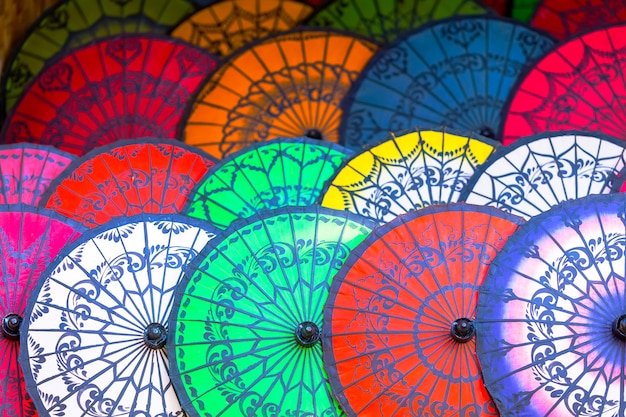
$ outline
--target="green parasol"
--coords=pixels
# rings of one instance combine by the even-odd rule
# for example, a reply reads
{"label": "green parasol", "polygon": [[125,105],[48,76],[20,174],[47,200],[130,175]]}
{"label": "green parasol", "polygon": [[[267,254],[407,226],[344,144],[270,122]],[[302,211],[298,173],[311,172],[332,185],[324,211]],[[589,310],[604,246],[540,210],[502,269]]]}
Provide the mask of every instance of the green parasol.
{"label": "green parasol", "polygon": [[328,27],[356,32],[373,40],[384,44],[392,41],[398,36],[409,30],[429,22],[457,15],[475,15],[489,13],[490,9],[476,0],[332,0],[319,8],[319,10],[306,20],[305,24],[314,27]]}
{"label": "green parasol", "polygon": [[271,416],[275,417],[306,416],[326,417],[343,415],[330,393],[328,380],[322,364],[322,349],[320,338],[324,307],[332,278],[345,261],[352,249],[365,239],[375,224],[358,215],[316,207],[286,207],[263,213],[236,223],[220,238],[208,245],[198,256],[177,288],[172,315],[169,323],[170,335],[167,346],[172,379],[184,410],[192,416]]}
{"label": "green parasol", "polygon": [[220,162],[201,179],[192,191],[183,212],[193,217],[211,221],[216,227],[224,229],[237,219],[249,217],[262,209],[272,209],[287,206],[307,206],[313,204],[320,195],[326,181],[336,174],[339,167],[351,151],[333,143],[302,137],[298,138],[278,138],[270,141],[257,143],[229,156]]}

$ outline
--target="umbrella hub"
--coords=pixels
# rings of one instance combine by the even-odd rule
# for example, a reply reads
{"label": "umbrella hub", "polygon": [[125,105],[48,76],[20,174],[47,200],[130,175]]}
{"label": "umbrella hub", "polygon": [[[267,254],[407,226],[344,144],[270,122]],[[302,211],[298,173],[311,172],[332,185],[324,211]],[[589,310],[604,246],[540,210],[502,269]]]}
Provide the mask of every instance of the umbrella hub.
{"label": "umbrella hub", "polygon": [[19,340],[19,329],[22,321],[22,317],[17,314],[12,313],[5,316],[2,322],[2,333],[5,338],[12,340]]}
{"label": "umbrella hub", "polygon": [[147,346],[152,349],[159,349],[165,346],[167,337],[167,332],[164,326],[159,323],[150,323],[144,331],[144,341]]}
{"label": "umbrella hub", "polygon": [[626,314],[623,314],[614,321],[612,328],[613,334],[619,339],[623,341],[626,341]]}
{"label": "umbrella hub", "polygon": [[322,132],[319,130],[314,128],[310,128],[312,129],[308,129],[305,133],[305,136],[312,139],[322,140],[323,138]]}
{"label": "umbrella hub", "polygon": [[491,127],[487,126],[483,126],[479,129],[478,133],[484,137],[490,138],[491,139],[495,139],[496,136],[494,131]]}
{"label": "umbrella hub", "polygon": [[310,347],[314,345],[320,340],[320,331],[317,325],[312,322],[307,321],[299,324],[295,332],[296,340],[299,345],[303,347]]}
{"label": "umbrella hub", "polygon": [[473,336],[475,332],[475,327],[473,321],[467,318],[459,318],[452,323],[451,330],[451,335],[454,340],[459,343],[467,343]]}

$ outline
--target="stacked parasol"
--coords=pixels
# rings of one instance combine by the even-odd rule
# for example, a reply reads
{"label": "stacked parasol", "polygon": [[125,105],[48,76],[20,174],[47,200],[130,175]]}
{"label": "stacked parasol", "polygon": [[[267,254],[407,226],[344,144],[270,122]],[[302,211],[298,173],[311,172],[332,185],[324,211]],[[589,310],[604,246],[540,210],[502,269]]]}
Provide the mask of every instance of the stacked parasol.
{"label": "stacked parasol", "polygon": [[59,0],[35,20],[0,67],[0,251],[0,416],[417,416],[622,416],[626,408],[624,365],[626,333],[626,272],[624,268],[626,217],[626,76],[626,10],[621,2],[534,0],[391,0]]}

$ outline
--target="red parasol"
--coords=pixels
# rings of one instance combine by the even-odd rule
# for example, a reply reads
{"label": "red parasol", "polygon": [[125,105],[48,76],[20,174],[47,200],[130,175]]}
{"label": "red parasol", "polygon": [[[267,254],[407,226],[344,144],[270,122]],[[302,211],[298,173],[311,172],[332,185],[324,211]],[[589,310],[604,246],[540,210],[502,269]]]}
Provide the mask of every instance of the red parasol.
{"label": "red parasol", "polygon": [[565,42],[559,44],[532,67],[521,80],[509,97],[508,107],[505,104],[501,138],[506,145],[521,137],[549,131],[578,130],[601,132],[610,136],[625,137],[626,127],[626,80],[623,73],[623,63],[626,58],[626,22],[578,35]]}
{"label": "red parasol", "polygon": [[524,220],[493,208],[462,204],[452,204],[429,207],[400,216],[374,231],[350,256],[335,277],[324,312],[323,341],[325,364],[333,390],[341,406],[349,416],[498,416],[497,412],[483,384],[479,365],[476,359],[473,320],[475,316],[478,290],[495,255]]}
{"label": "red parasol", "polygon": [[56,179],[42,198],[42,205],[91,227],[102,224],[116,217],[145,213],[176,213],[181,211],[193,187],[209,170],[214,164],[214,160],[201,150],[184,144],[178,141],[166,141],[145,138],[131,141],[125,141],[98,148],[78,159],[68,167],[64,175]]}
{"label": "red parasol", "polygon": [[185,106],[205,76],[212,71],[218,61],[207,52],[181,41],[150,34],[109,38],[66,53],[50,64],[35,78],[7,118],[3,130],[4,143],[27,142],[53,145],[63,150],[81,155],[98,146],[124,139],[152,136],[163,138],[174,138]]}

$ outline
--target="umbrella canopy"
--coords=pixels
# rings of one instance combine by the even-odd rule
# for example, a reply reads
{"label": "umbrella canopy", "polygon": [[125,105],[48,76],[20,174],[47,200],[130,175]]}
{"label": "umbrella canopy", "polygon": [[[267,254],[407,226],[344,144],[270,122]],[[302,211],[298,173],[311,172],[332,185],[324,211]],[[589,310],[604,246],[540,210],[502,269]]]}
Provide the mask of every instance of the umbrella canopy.
{"label": "umbrella canopy", "polygon": [[48,188],[51,181],[61,174],[74,159],[74,155],[62,151],[51,146],[20,143],[11,145],[0,145],[0,204],[8,204],[23,203],[33,205],[38,205],[42,195]]}
{"label": "umbrella canopy", "polygon": [[610,24],[619,23],[626,21],[626,2],[611,0],[588,0],[580,1],[540,0],[537,5],[535,12],[530,22],[531,26],[549,32],[555,39],[563,40],[579,33]]}
{"label": "umbrella canopy", "polygon": [[101,38],[123,33],[165,32],[174,26],[180,20],[194,11],[193,4],[186,0],[166,0],[156,1],[134,0],[61,0],[47,10],[30,28],[6,65],[6,69],[0,82],[0,110],[3,115],[15,105],[24,89],[32,79],[37,77],[47,63],[65,50],[92,43]]}
{"label": "umbrella canopy", "polygon": [[457,15],[472,15],[488,13],[488,9],[480,1],[470,0],[449,0],[445,1],[419,0],[330,0],[325,3],[306,21],[307,25],[315,27],[327,27],[345,30],[363,35],[381,44],[385,44],[394,40],[399,36],[406,32],[429,22]]}
{"label": "umbrella canopy", "polygon": [[37,284],[43,270],[50,264],[65,245],[78,237],[83,231],[83,227],[51,211],[20,204],[0,206],[0,252],[2,256],[0,267],[0,417],[24,417],[37,415],[32,399],[26,393],[22,369],[18,362],[20,351],[20,335],[23,331],[21,324],[23,319],[31,316],[26,311],[26,301]]}
{"label": "umbrella canopy", "polygon": [[210,76],[191,107],[181,136],[187,143],[198,146],[219,159],[251,144],[279,137],[292,137],[305,136],[337,142],[339,122],[341,114],[340,103],[356,78],[376,49],[374,44],[359,37],[337,31],[302,29],[266,38],[239,51]]}
{"label": "umbrella canopy", "polygon": [[207,50],[215,55],[226,56],[257,39],[292,29],[313,12],[314,8],[305,2],[297,0],[221,0],[213,3],[185,19],[175,28],[170,32],[171,36],[188,42]]}
{"label": "umbrella canopy", "polygon": [[626,83],[622,73],[620,57],[626,48],[626,22],[577,35],[559,44],[532,67],[519,82],[518,86],[513,90],[504,109],[502,132],[503,143],[509,144],[522,137],[548,131],[579,130],[603,133],[612,136],[623,138],[626,131],[626,112],[622,97],[626,94]]}
{"label": "umbrella canopy", "polygon": [[626,265],[624,259],[626,243],[625,202],[623,194],[590,196],[566,202],[528,221],[508,242],[493,262],[480,292],[476,322],[477,330],[477,353],[483,368],[485,383],[503,416],[622,416],[626,408],[624,362],[626,346]]}
{"label": "umbrella canopy", "polygon": [[400,216],[374,231],[362,244],[353,251],[335,278],[324,311],[324,362],[334,394],[348,416],[499,416],[482,381],[480,367],[475,354],[474,321],[478,290],[494,257],[524,220],[493,208],[458,203],[449,205],[434,206]]}
{"label": "umbrella canopy", "polygon": [[208,155],[200,150],[177,141],[167,141],[143,138],[143,139],[122,141],[106,146],[97,148],[77,159],[65,170],[64,174],[56,178],[42,197],[42,205],[90,227],[95,227],[117,217],[146,213],[175,213],[181,211],[192,189],[197,183],[214,166],[214,160]]}
{"label": "umbrella canopy", "polygon": [[541,0],[509,0],[510,8],[510,16],[520,21],[525,22],[530,22],[535,12],[538,5]]}
{"label": "umbrella canopy", "polygon": [[382,134],[425,125],[464,129],[491,138],[497,138],[502,106],[524,67],[544,54],[555,43],[551,38],[521,23],[495,16],[470,16],[452,18],[433,22],[407,34],[381,49],[362,72],[343,104],[344,111],[340,129],[340,142],[349,147],[358,147],[376,140]]}
{"label": "umbrella canopy", "polygon": [[594,194],[609,194],[615,187],[615,181],[626,166],[626,142],[600,134],[589,134],[578,132],[559,132],[557,133],[544,133],[522,139],[509,146],[500,147],[484,164],[479,167],[461,194],[459,200],[474,204],[494,206],[527,219],[545,211],[561,202]]}
{"label": "umbrella canopy", "polygon": [[40,413],[45,416],[179,416],[183,415],[168,374],[167,356],[164,347],[168,332],[167,319],[171,310],[173,293],[187,265],[214,235],[212,227],[207,223],[177,215],[142,215],[113,221],[100,228],[91,230],[65,249],[43,274],[29,301],[21,335],[22,350],[20,359],[27,383],[27,389],[36,403]]}
{"label": "umbrella canopy", "polygon": [[65,53],[46,66],[33,81],[8,116],[3,127],[2,139],[4,143],[29,142],[53,145],[68,152],[81,155],[96,147],[123,139],[151,136],[163,138],[174,138],[185,106],[204,78],[216,66],[216,59],[207,52],[181,41],[152,34],[108,38]]}
{"label": "umbrella canopy", "polygon": [[366,237],[374,225],[360,216],[314,207],[290,207],[265,212],[234,224],[220,239],[210,243],[194,262],[176,291],[175,303],[169,326],[174,332],[167,345],[172,371],[172,378],[184,409],[192,416],[217,415],[221,416],[270,415],[277,417],[302,416],[337,416],[342,415],[331,395],[322,363],[322,346],[320,340],[323,307],[332,278],[352,249]]}
{"label": "umbrella canopy", "polygon": [[237,219],[248,217],[264,209],[272,209],[287,206],[307,206],[315,203],[321,193],[326,181],[334,175],[341,164],[351,152],[339,145],[302,137],[303,138],[279,138],[250,146],[230,155],[221,161],[200,180],[190,194],[183,212],[191,216],[211,221],[216,227],[224,229]]}
{"label": "umbrella canopy", "polygon": [[379,222],[387,222],[401,214],[433,204],[456,202],[469,179],[474,173],[477,167],[485,161],[498,145],[493,141],[476,135],[472,136],[452,131],[425,130],[407,131],[396,136],[392,133],[391,137],[347,159],[339,169],[336,175],[329,180],[321,198],[321,204],[326,207],[354,212]]}

